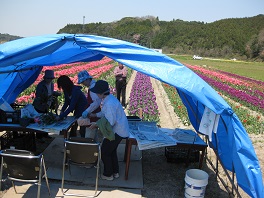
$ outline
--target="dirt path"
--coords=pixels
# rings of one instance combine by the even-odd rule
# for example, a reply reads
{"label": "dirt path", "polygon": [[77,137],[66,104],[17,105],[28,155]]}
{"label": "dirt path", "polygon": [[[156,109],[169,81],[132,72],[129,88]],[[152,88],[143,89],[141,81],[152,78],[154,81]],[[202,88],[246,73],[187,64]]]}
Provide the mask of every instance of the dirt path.
{"label": "dirt path", "polygon": [[[171,105],[167,95],[162,86],[160,81],[157,80],[153,78],[151,78],[152,88],[153,86],[155,97],[156,95],[156,100],[158,107],[158,108],[160,115],[160,126],[164,128],[184,128],[184,126],[180,120],[175,113],[173,108]],[[129,104],[129,97],[134,81],[135,77],[137,72],[135,70],[132,74],[130,79],[127,85],[126,93],[127,97],[127,101]]]}
{"label": "dirt path", "polygon": [[186,128],[178,117],[174,111],[174,108],[172,107],[168,97],[165,91],[162,86],[161,82],[153,78],[151,78],[152,87],[153,87],[156,98],[156,103],[157,101],[158,108],[160,115],[160,126],[163,128],[169,128],[173,129],[178,128]]}

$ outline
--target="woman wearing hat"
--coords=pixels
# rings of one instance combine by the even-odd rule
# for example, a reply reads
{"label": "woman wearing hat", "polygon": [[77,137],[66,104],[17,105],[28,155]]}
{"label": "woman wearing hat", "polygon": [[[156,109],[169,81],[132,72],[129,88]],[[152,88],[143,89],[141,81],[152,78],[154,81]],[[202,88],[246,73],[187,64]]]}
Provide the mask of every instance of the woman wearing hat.
{"label": "woman wearing hat", "polygon": [[[52,97],[55,93],[58,94],[58,93],[54,91],[54,83],[52,82],[55,77],[54,76],[54,71],[52,70],[45,70],[45,73],[43,77],[43,80],[37,85],[35,93],[35,100],[34,98],[33,105],[34,107],[38,113],[46,113],[48,112],[50,108],[52,103],[53,97]],[[43,137],[50,138],[48,135],[48,133],[41,133],[36,133],[37,140],[38,138],[40,142],[44,142]]]}
{"label": "woman wearing hat", "polygon": [[[84,70],[78,73],[78,84],[81,84],[89,88],[88,90],[87,97],[87,101],[88,103],[86,109],[82,114],[83,119],[88,117],[90,120],[90,122],[95,122],[100,118],[94,117],[90,117],[89,114],[93,113],[93,114],[97,113],[101,111],[100,105],[101,103],[101,99],[94,93],[89,90],[94,87],[96,82],[89,74],[86,70]],[[93,129],[87,128],[91,125],[87,125],[86,129],[85,134],[80,133],[81,137],[92,138],[94,139],[96,135],[96,129]]]}
{"label": "woman wearing hat", "polygon": [[[102,99],[102,103],[101,112],[97,113],[96,114],[97,117],[101,117],[101,119],[91,125],[90,129],[91,128],[99,127],[101,131],[105,137],[103,140],[101,150],[102,160],[104,164],[104,171],[100,178],[107,180],[112,180],[119,177],[119,168],[117,154],[117,148],[119,144],[123,138],[127,138],[129,135],[129,127],[127,118],[122,106],[118,99],[110,93],[109,85],[106,81],[102,80],[98,80],[93,88],[90,90],[95,93]],[[105,134],[99,125],[100,125],[102,119],[108,120],[105,124],[110,124],[113,134],[113,138],[109,133],[107,138]],[[96,116],[92,114],[91,114],[91,116]]]}

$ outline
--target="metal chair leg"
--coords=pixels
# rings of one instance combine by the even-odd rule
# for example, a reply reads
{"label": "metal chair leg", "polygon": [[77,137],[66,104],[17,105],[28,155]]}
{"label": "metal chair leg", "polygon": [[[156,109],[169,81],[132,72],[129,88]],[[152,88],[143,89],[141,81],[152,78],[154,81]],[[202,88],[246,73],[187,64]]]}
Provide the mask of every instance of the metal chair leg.
{"label": "metal chair leg", "polygon": [[66,150],[64,150],[63,164],[62,177],[61,192],[62,190],[63,196],[64,194],[64,179],[65,169],[66,155]]}
{"label": "metal chair leg", "polygon": [[13,187],[16,194],[17,194],[17,191],[15,185],[13,181],[11,181]]}
{"label": "metal chair leg", "polygon": [[51,196],[50,188],[49,184],[47,174],[46,168],[44,160],[43,161],[44,175],[46,183],[48,189],[49,195],[50,198]]}
{"label": "metal chair leg", "polygon": [[0,175],[0,192],[2,189],[2,180],[3,166],[3,157],[1,157],[1,162]]}

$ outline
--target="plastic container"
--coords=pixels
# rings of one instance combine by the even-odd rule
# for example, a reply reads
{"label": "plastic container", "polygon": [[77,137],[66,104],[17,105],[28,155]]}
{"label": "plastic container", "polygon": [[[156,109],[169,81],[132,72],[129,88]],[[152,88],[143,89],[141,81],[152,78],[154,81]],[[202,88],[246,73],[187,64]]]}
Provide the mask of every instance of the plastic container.
{"label": "plastic container", "polygon": [[192,197],[199,198],[204,198],[205,192],[206,187],[208,183],[208,175],[206,172],[199,169],[191,169],[187,171],[186,170],[185,181],[185,198],[194,198]]}

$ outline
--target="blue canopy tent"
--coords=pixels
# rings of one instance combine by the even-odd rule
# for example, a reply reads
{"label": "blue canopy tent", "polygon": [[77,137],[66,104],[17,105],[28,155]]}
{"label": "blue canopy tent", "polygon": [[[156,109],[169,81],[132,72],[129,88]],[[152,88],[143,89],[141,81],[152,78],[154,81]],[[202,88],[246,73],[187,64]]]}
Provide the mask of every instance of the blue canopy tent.
{"label": "blue canopy tent", "polygon": [[198,131],[201,120],[205,107],[207,107],[220,116],[217,133],[213,135],[211,145],[217,152],[224,167],[228,170],[236,172],[237,183],[246,193],[252,197],[263,197],[263,185],[262,174],[259,162],[250,139],[242,124],[237,116],[231,108],[217,92],[198,76],[184,65],[165,55],[139,45],[111,38],[89,35],[57,34],[52,35],[48,35],[24,38],[5,43],[0,45],[0,99],[3,99],[9,103],[13,103],[19,94],[33,83],[36,79],[41,71],[43,66],[51,66],[68,63],[81,62],[87,62],[101,59],[106,56],[131,68],[175,87],[179,94],[188,111],[189,118],[194,128]]}

